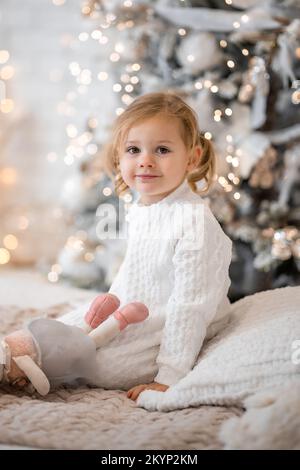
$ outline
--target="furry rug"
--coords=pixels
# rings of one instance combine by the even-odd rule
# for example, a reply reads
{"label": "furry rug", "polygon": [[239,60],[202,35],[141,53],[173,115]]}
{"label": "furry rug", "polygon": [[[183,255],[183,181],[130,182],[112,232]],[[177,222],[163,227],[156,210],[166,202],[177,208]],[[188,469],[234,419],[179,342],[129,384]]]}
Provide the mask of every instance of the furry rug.
{"label": "furry rug", "polygon": [[[167,412],[150,412],[136,406],[134,402],[128,400],[124,392],[83,387],[76,389],[62,388],[44,398],[36,395],[32,396],[3,387],[0,390],[0,442],[3,444],[52,449],[155,449],[159,450],[212,449],[300,449],[300,381],[295,381],[282,387],[262,392],[247,398],[244,403],[246,410],[235,407],[203,406]],[[0,308],[0,336],[7,332],[11,332],[23,325],[24,320],[42,315],[54,318],[67,312],[71,307],[64,303],[42,312],[34,309]]]}
{"label": "furry rug", "polygon": [[[125,392],[87,388],[70,389],[62,388],[44,398],[27,395],[22,392],[13,391],[7,387],[0,389],[0,443],[51,449],[177,449],[221,449],[222,445],[218,437],[221,424],[229,418],[241,415],[243,410],[232,407],[220,407],[206,406],[175,411],[168,413],[146,411],[138,407],[131,400],[127,399]],[[26,319],[42,315],[54,318],[66,312],[71,308],[66,304],[56,306],[44,312],[34,309],[0,308],[0,334],[13,331],[21,326]]]}

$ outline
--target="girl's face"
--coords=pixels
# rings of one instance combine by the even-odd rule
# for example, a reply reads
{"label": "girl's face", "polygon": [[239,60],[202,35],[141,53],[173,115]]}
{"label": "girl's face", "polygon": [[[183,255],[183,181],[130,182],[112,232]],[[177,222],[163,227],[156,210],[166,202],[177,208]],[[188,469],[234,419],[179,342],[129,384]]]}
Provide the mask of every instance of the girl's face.
{"label": "girl's face", "polygon": [[[129,187],[136,190],[140,195],[140,202],[146,205],[158,202],[176,189],[183,181],[187,171],[191,170],[199,160],[201,152],[198,146],[195,153],[189,162],[189,156],[180,132],[180,121],[176,118],[168,118],[163,115],[157,115],[138,124],[130,129],[124,141],[120,150],[120,171],[123,179]],[[149,175],[148,178],[143,175]]]}

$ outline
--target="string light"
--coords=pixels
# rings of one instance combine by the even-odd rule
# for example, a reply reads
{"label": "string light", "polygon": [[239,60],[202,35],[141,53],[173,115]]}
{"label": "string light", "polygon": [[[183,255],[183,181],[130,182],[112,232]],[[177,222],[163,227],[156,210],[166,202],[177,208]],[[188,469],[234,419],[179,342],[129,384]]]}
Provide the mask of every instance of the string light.
{"label": "string light", "polygon": [[234,68],[235,64],[233,60],[228,60],[227,62],[227,66],[230,68]]}
{"label": "string light", "polygon": [[98,73],[97,77],[100,81],[104,81],[108,79],[108,73],[104,72],[99,72],[99,75]]}
{"label": "string light", "polygon": [[220,45],[222,48],[226,48],[227,46],[227,41],[222,39],[221,41],[220,39]]}
{"label": "string light", "polygon": [[2,64],[6,63],[9,59],[10,55],[8,51],[6,50],[0,50],[0,64]]}
{"label": "string light", "polygon": [[18,240],[15,235],[9,234],[4,237],[3,242],[4,247],[8,249],[9,250],[15,250],[18,246]]}
{"label": "string light", "polygon": [[182,28],[178,29],[178,34],[181,36],[185,36],[186,34],[186,30]]}
{"label": "string light", "polygon": [[232,114],[233,113],[231,108],[227,108],[225,109],[225,113],[227,116],[231,116]]}
{"label": "string light", "polygon": [[249,50],[245,48],[242,49],[242,53],[244,56],[248,56],[249,54]]}
{"label": "string light", "polygon": [[0,248],[0,264],[2,265],[7,264],[10,260],[11,257],[9,252],[8,250],[4,248]]}

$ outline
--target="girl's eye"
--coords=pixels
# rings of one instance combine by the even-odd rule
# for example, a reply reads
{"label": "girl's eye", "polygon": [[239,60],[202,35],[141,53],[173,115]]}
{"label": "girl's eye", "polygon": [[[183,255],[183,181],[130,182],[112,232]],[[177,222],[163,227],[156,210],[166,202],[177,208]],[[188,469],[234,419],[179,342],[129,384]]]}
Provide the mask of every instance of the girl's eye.
{"label": "girl's eye", "polygon": [[125,151],[128,152],[130,154],[136,153],[135,150],[140,150],[136,147],[130,147]]}
{"label": "girl's eye", "polygon": [[162,154],[165,154],[169,152],[169,149],[165,147],[160,147],[157,149],[160,149]]}

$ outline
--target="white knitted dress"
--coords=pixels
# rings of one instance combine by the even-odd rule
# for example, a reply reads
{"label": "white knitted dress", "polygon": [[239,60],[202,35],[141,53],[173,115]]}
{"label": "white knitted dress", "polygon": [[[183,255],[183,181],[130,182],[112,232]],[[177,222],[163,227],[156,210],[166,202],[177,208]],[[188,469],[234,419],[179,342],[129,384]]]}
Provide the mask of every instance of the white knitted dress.
{"label": "white knitted dress", "polygon": [[[139,301],[145,303],[149,310],[149,317],[143,323],[131,325],[110,343],[97,351],[99,371],[94,383],[100,387],[126,389],[138,384],[155,381],[168,385],[175,384],[192,369],[205,338],[211,337],[222,327],[230,304],[227,297],[230,281],[228,271],[231,260],[232,242],[226,235],[204,200],[193,192],[185,180],[176,190],[157,203],[146,206],[137,202],[132,205],[127,216],[129,223],[126,255],[115,279],[109,291],[119,297],[122,306],[132,301]],[[70,324],[79,324],[89,306],[85,305],[59,319]]]}

